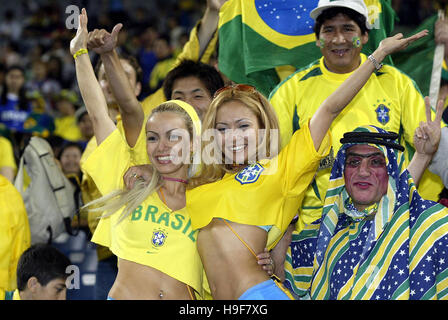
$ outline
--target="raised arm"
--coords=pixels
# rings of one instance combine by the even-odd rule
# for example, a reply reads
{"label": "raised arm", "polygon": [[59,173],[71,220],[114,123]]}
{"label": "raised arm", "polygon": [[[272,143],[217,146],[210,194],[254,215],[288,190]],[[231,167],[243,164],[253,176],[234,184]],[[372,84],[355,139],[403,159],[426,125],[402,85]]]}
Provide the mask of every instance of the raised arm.
{"label": "raised arm", "polygon": [[444,15],[443,15],[435,22],[434,36],[436,44],[443,44],[445,48],[444,53],[444,57],[446,62],[448,59],[448,20],[446,19]]}
{"label": "raised arm", "polygon": [[414,145],[416,150],[410,163],[409,164],[407,169],[413,178],[415,184],[418,185],[425,170],[427,168],[438,148],[441,137],[441,122],[444,105],[444,101],[440,100],[437,105],[436,110],[436,115],[433,122],[431,118],[431,106],[429,97],[425,97],[426,118],[426,122],[420,122],[420,126],[415,130],[414,137]]}
{"label": "raised arm", "polygon": [[72,55],[77,55],[75,58],[75,63],[77,80],[83,100],[92,122],[97,143],[99,145],[105,140],[107,136],[115,130],[115,125],[108,115],[107,104],[103,93],[95,75],[89,56],[86,52],[87,46],[88,29],[87,28],[88,17],[85,9],[82,9],[82,12],[79,16],[79,26],[76,35],[72,40],[70,44],[70,50]]}
{"label": "raised arm", "polygon": [[[311,119],[310,124],[310,130],[315,149],[318,150],[322,141],[332,122],[339,114],[351,101],[365,84],[375,69],[375,65],[371,60],[367,60],[324,101]],[[428,30],[424,30],[408,38],[403,38],[403,35],[400,33],[392,37],[384,39],[372,55],[377,62],[381,63],[387,55],[396,52],[405,48],[412,42],[419,39],[428,34]]]}
{"label": "raised arm", "polygon": [[208,45],[217,29],[219,18],[219,11],[222,6],[227,0],[207,0],[207,6],[203,18],[202,18],[200,27],[198,31],[199,49],[199,57],[201,57]]}
{"label": "raised arm", "polygon": [[142,127],[144,119],[144,114],[140,103],[138,100],[126,74],[123,68],[120,60],[115,50],[117,43],[118,35],[122,27],[122,23],[116,25],[110,33],[103,29],[90,32],[88,38],[88,47],[94,50],[101,58],[110,87],[119,106],[125,132],[127,142],[131,147],[135,145]]}

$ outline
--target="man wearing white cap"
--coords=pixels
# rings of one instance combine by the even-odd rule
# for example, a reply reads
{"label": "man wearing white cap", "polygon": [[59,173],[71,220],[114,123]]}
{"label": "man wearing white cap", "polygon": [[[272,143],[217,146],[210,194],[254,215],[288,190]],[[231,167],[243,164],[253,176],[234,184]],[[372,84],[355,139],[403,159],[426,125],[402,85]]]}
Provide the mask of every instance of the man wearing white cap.
{"label": "man wearing white cap", "polygon": [[[279,119],[282,146],[286,145],[294,132],[300,128],[314,113],[322,102],[367,59],[371,60],[377,68],[360,92],[336,119],[331,126],[333,153],[322,161],[315,178],[306,193],[294,227],[293,238],[308,224],[320,218],[334,157],[341,145],[339,141],[345,132],[353,131],[356,127],[364,125],[374,125],[384,130],[398,133],[403,145],[413,146],[413,135],[415,130],[425,118],[425,103],[419,90],[411,79],[392,66],[378,64],[374,55],[368,57],[360,52],[369,39],[368,9],[362,0],[320,0],[317,7],[309,14],[315,21],[316,44],[321,50],[323,57],[303,69],[298,70],[274,89],[269,99],[276,111]],[[425,199],[435,200],[443,185],[438,177],[426,171],[421,181],[419,191]],[[286,259],[285,268],[286,279],[294,283],[291,259]],[[285,257],[280,245],[278,251],[273,253],[273,257]],[[283,251],[289,241],[283,242]],[[286,253],[290,257],[291,247]],[[278,261],[276,265],[281,267],[282,263]]]}

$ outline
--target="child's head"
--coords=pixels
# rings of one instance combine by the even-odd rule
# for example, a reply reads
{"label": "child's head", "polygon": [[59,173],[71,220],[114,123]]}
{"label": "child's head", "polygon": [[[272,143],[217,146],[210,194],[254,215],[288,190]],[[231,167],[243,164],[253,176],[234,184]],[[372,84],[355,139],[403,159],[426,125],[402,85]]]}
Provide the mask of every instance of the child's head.
{"label": "child's head", "polygon": [[66,300],[66,280],[68,276],[66,272],[67,267],[71,264],[69,259],[57,249],[49,245],[43,244],[36,244],[27,249],[21,256],[18,263],[17,272],[17,286],[22,300]]}

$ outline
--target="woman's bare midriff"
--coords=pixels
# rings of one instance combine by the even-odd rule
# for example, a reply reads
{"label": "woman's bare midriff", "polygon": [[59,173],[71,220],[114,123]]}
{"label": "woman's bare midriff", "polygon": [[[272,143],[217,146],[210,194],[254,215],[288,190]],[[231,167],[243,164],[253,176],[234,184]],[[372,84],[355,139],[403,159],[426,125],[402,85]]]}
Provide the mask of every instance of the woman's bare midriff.
{"label": "woman's bare midriff", "polygon": [[[256,258],[249,250],[236,236],[229,228],[222,219],[214,218],[207,226],[201,229],[198,235],[198,249],[207,277],[213,298],[219,300],[236,300],[246,291],[250,288],[270,278],[257,262]],[[267,233],[259,227],[229,222],[234,231],[247,243],[256,254],[262,253],[266,245]]]}
{"label": "woman's bare midriff", "polygon": [[109,293],[109,297],[118,300],[185,300],[192,300],[188,290],[187,285],[151,267],[142,265],[128,260],[118,259],[118,272],[117,277]]}

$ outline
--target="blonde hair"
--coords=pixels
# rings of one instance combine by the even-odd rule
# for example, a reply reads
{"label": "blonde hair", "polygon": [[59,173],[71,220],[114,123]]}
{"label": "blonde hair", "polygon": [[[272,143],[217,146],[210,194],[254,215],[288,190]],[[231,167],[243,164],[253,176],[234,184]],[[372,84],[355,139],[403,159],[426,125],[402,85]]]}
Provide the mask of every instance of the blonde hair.
{"label": "blonde hair", "polygon": [[[238,87],[232,87],[221,92],[216,96],[210,105],[204,118],[202,124],[202,129],[204,133],[206,130],[215,129],[217,113],[220,107],[228,102],[237,101],[242,103],[254,113],[258,120],[261,129],[265,129],[265,133],[262,140],[257,147],[257,154],[266,155],[266,158],[273,158],[278,154],[278,150],[280,146],[280,135],[278,134],[276,139],[270,135],[272,129],[278,130],[279,126],[277,116],[272,106],[269,102],[262,94],[255,90],[239,90]],[[223,154],[218,154],[214,153],[211,159],[206,158],[208,154],[203,153],[204,158],[202,164],[201,173],[197,176],[190,180],[189,189],[204,184],[214,182],[221,179],[226,172],[233,172],[231,166],[224,164]],[[207,146],[211,142],[202,140],[202,150],[204,151]]]}
{"label": "blonde hair", "polygon": [[[83,206],[81,209],[93,212],[106,212],[100,217],[103,218],[109,217],[122,208],[124,208],[119,217],[117,224],[121,222],[125,219],[148,197],[158,189],[161,187],[163,181],[159,172],[151,165],[152,169],[152,176],[148,186],[143,179],[137,179],[132,190],[127,190],[123,189],[114,191],[104,196],[90,202]],[[193,136],[193,121],[185,110],[174,102],[166,102],[153,109],[153,110],[148,118],[148,120],[157,113],[171,112],[181,116],[185,123],[191,140]]]}

